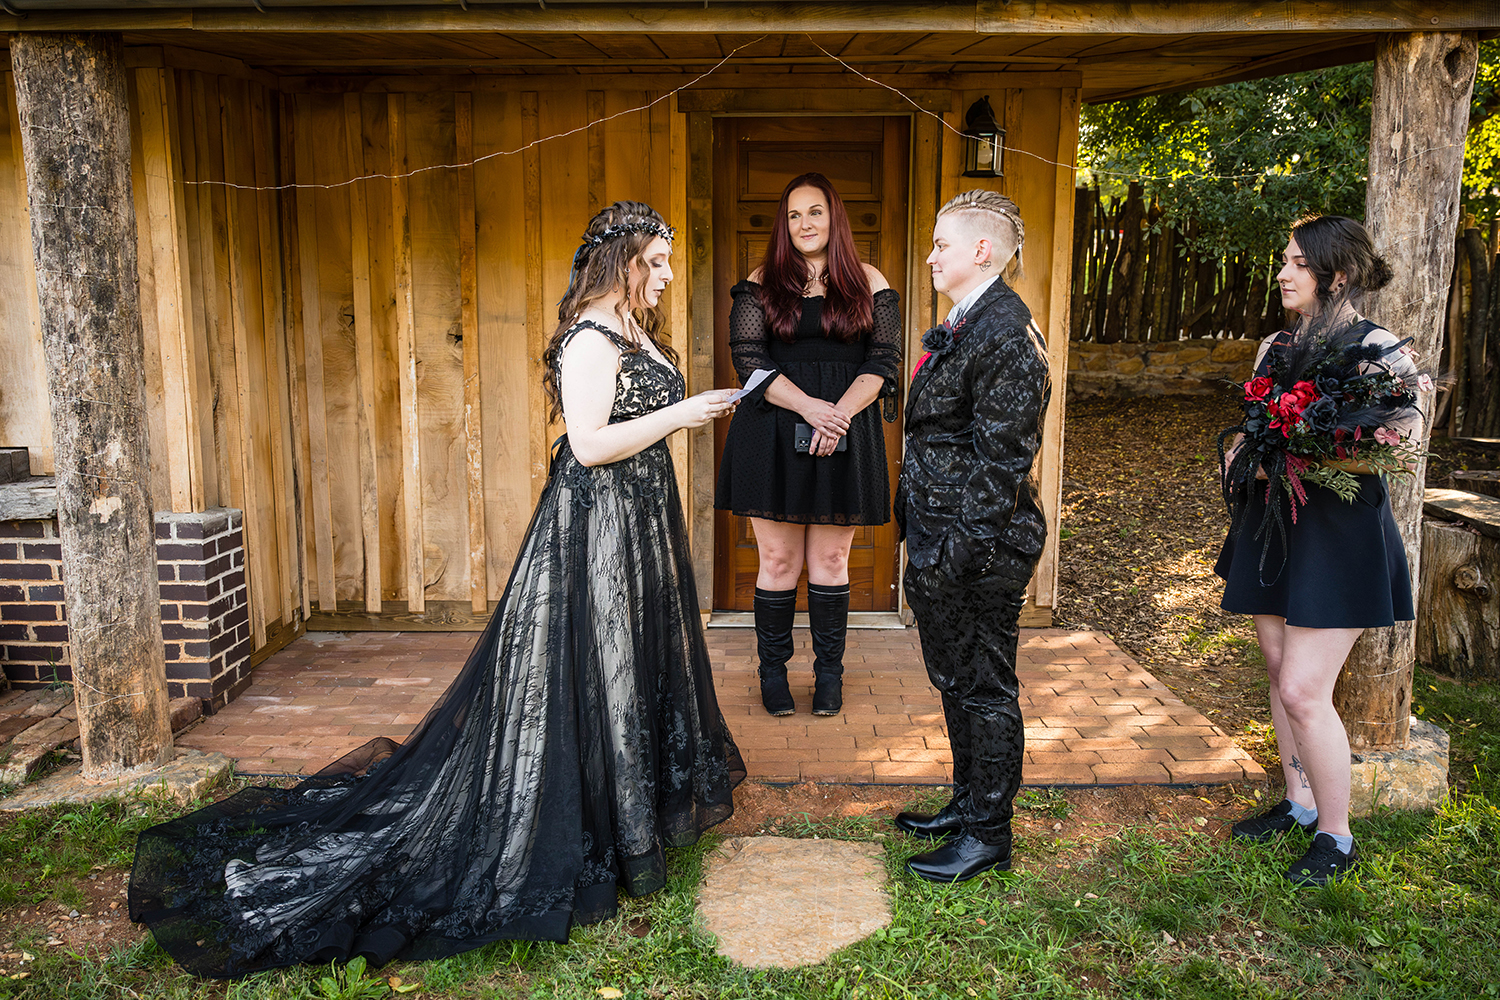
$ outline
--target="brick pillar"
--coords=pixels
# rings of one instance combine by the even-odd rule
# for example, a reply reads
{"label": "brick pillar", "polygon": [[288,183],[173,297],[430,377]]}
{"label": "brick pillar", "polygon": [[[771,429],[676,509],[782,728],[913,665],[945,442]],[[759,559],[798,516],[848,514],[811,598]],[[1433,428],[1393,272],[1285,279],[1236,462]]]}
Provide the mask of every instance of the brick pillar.
{"label": "brick pillar", "polygon": [[[238,509],[218,508],[204,512],[154,514],[162,624],[169,698],[198,698],[212,714],[248,688],[252,648],[244,558],[243,517]],[[0,667],[16,687],[40,687],[73,680],[65,610],[65,592],[55,508],[42,507],[21,517],[0,521]]]}
{"label": "brick pillar", "polygon": [[0,521],[0,663],[6,676],[19,687],[37,687],[72,679],[65,615],[60,546],[56,518]]}
{"label": "brick pillar", "polygon": [[221,508],[199,513],[156,513],[155,524],[169,698],[187,696],[202,699],[212,714],[250,685],[250,654],[252,650],[245,569],[242,515],[238,510]]}

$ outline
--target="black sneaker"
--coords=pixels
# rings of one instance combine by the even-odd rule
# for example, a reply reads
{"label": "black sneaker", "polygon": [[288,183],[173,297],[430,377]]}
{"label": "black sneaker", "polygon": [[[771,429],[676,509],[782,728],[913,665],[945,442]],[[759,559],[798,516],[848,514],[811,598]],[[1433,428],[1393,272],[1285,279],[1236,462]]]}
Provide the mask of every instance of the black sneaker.
{"label": "black sneaker", "polygon": [[1246,818],[1234,824],[1232,828],[1233,839],[1256,841],[1268,841],[1297,828],[1310,829],[1312,824],[1302,825],[1291,816],[1291,803],[1284,799],[1264,813]]}
{"label": "black sneaker", "polygon": [[1357,852],[1352,848],[1347,854],[1338,849],[1333,838],[1329,834],[1318,833],[1306,854],[1288,870],[1285,877],[1296,886],[1319,886],[1338,881],[1355,871],[1359,863]]}

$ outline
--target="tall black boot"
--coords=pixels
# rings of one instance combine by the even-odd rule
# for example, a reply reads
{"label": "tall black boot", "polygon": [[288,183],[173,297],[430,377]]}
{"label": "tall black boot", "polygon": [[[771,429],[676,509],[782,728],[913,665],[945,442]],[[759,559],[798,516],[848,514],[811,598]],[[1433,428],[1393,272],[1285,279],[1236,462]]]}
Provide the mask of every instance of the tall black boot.
{"label": "tall black boot", "polygon": [[754,595],[754,612],[762,703],[771,716],[786,716],[795,712],[795,702],[790,692],[786,677],[786,665],[794,650],[792,632],[797,591],[795,587],[785,591],[770,591],[756,588]]}
{"label": "tall black boot", "polygon": [[808,584],[809,622],[814,659],[815,684],[813,714],[821,716],[835,715],[841,711],[843,662],[846,643],[849,602],[849,585],[827,586]]}

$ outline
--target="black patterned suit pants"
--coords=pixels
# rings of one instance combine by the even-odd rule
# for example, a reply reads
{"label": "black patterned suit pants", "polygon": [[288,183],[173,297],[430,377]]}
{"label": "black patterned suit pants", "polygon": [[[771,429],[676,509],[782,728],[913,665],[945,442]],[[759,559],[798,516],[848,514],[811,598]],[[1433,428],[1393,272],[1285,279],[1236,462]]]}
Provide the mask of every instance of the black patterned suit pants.
{"label": "black patterned suit pants", "polygon": [[906,598],[915,615],[929,679],[941,695],[953,760],[954,798],[967,832],[986,844],[1009,846],[1013,801],[1020,785],[1024,752],[1024,726],[1018,702],[1019,686],[1016,671],[1020,611],[1025,597],[1010,581],[987,577],[957,582],[936,568],[907,567],[904,583]]}

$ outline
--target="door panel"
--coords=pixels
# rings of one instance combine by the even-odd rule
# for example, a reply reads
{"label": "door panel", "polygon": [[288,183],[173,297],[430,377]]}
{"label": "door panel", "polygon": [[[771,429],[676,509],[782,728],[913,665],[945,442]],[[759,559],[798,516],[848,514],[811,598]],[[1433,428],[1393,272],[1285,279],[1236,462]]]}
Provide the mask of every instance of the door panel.
{"label": "door panel", "polygon": [[[757,267],[764,254],[782,190],[790,179],[809,170],[824,173],[843,197],[861,259],[878,267],[898,291],[904,290],[906,271],[909,121],[907,117],[720,118],[715,123],[715,192],[714,239],[715,295],[715,385],[737,385],[728,343],[729,288]],[[898,609],[896,530],[893,523],[856,529],[850,560],[851,611],[890,611]],[[721,610],[751,611],[758,561],[750,521],[719,510],[715,524],[714,608]],[[884,424],[891,491],[900,465],[900,422]],[[716,425],[716,463],[721,460],[727,424]],[[805,573],[798,607],[805,609]]]}

